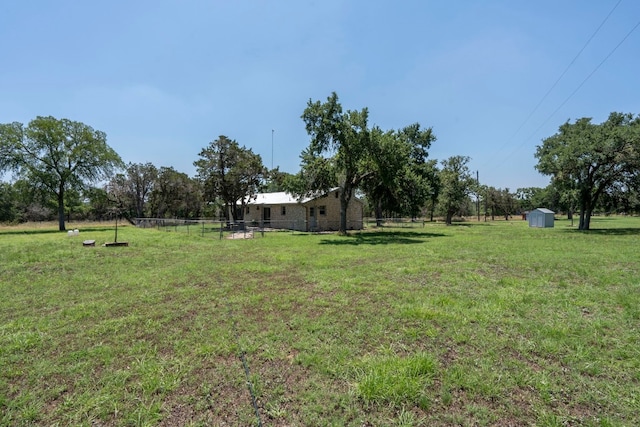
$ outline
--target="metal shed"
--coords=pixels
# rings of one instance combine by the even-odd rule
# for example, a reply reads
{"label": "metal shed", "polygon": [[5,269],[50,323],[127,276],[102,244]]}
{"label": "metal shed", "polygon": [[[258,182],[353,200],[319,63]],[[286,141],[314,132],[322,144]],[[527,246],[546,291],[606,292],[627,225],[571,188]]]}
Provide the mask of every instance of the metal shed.
{"label": "metal shed", "polygon": [[528,217],[529,223],[529,227],[548,228],[554,227],[554,212],[548,209],[544,208],[538,208],[529,212]]}

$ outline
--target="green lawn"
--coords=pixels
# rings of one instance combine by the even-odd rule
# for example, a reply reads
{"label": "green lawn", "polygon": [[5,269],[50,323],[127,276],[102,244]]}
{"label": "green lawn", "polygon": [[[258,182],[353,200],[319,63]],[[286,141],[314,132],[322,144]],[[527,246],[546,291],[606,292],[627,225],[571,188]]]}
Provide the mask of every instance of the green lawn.
{"label": "green lawn", "polygon": [[[219,240],[217,233],[200,234],[120,227],[117,240],[130,242],[128,247],[100,247],[101,243],[114,240],[112,226],[79,226],[80,236],[70,237],[51,228],[0,228],[0,425],[171,426],[180,425],[277,426],[446,426],[451,425],[640,426],[640,218],[594,218],[591,232],[580,232],[561,219],[554,229],[529,229],[524,221],[477,223],[374,229],[348,236],[274,232],[246,240]],[[98,247],[82,247],[84,239],[96,239]]]}

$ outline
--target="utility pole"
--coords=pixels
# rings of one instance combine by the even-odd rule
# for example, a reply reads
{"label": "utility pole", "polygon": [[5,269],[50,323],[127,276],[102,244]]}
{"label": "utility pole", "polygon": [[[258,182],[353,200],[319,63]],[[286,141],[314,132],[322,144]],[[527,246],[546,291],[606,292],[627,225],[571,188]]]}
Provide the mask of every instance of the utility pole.
{"label": "utility pole", "polygon": [[477,169],[476,173],[477,187],[476,197],[477,217],[477,221],[480,222],[480,202],[479,198],[480,194],[479,172]]}
{"label": "utility pole", "polygon": [[271,149],[272,147],[271,154],[271,168],[273,171],[273,167],[274,147],[274,129],[272,129],[272,134]]}

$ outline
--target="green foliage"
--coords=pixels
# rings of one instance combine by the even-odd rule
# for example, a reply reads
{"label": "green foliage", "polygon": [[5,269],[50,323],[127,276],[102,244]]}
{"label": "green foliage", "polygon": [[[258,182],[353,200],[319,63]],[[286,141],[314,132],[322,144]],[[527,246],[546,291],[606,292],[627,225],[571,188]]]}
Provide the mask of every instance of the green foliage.
{"label": "green foliage", "polygon": [[12,185],[8,183],[0,182],[0,223],[4,223],[13,222],[18,219],[16,210],[15,205],[16,207],[16,195]]}
{"label": "green foliage", "polygon": [[446,224],[451,225],[453,215],[460,211],[468,200],[468,196],[475,184],[467,165],[471,158],[464,156],[453,156],[448,159],[441,162],[442,168],[439,173],[439,178],[440,188],[438,201],[446,216]]}
{"label": "green foliage", "polygon": [[267,181],[266,185],[264,187],[264,192],[283,192],[288,190],[289,186],[289,182],[293,179],[295,179],[295,175],[285,172],[280,171],[278,166],[266,173]]}
{"label": "green foliage", "polygon": [[80,192],[88,183],[94,183],[107,178],[118,168],[122,166],[121,158],[106,144],[106,134],[82,123],[63,119],[58,120],[52,117],[36,117],[25,129],[21,123],[0,124],[0,171],[7,169],[14,171],[19,178],[24,178],[33,186],[48,194],[56,200],[57,205],[60,231],[65,229],[65,192],[75,190]]}
{"label": "green foliage", "polygon": [[152,216],[159,218],[191,218],[200,216],[202,209],[202,192],[200,182],[196,179],[190,178],[187,174],[179,172],[171,167],[161,167],[158,172],[149,194],[148,209]]}
{"label": "green foliage", "polygon": [[400,214],[417,215],[423,205],[437,193],[435,162],[427,162],[427,150],[435,139],[431,128],[423,129],[417,123],[396,131],[382,131],[379,127],[368,128],[368,109],[344,112],[335,91],[324,103],[309,101],[302,117],[311,140],[310,144],[301,154],[301,171],[294,180],[289,180],[289,190],[295,194],[306,196],[328,193],[333,187],[338,187],[341,207],[340,228],[341,234],[346,232],[346,214],[350,200],[357,189],[362,190],[375,210],[377,217],[381,217],[383,210]]}
{"label": "green foliage", "polygon": [[151,193],[158,178],[158,170],[152,163],[140,164],[129,163],[126,168],[125,174],[118,174],[111,180],[108,186],[110,194],[113,200],[117,202],[126,214],[130,217],[142,217],[147,216],[146,207]]}
{"label": "green foliage", "polygon": [[415,217],[426,204],[437,197],[439,187],[436,164],[436,160],[427,161],[427,150],[435,139],[431,127],[422,131],[417,123],[400,130],[384,132],[375,126],[372,132],[372,137],[375,143],[373,147],[373,155],[369,165],[374,174],[363,182],[362,188],[378,219],[383,218],[383,212],[396,216],[406,216]]}
{"label": "green foliage", "polygon": [[[241,146],[235,141],[221,135],[218,139],[213,141],[199,153],[200,160],[193,162],[197,169],[198,179],[203,183],[205,203],[214,203],[219,199],[224,206],[224,214],[227,219],[238,219],[238,211],[243,212],[245,205],[250,198],[259,192],[267,172],[262,162],[260,155],[253,153],[252,149]],[[239,202],[241,209],[235,209]]]}
{"label": "green foliage", "polygon": [[535,156],[538,160],[536,167],[540,172],[552,176],[552,185],[558,190],[564,202],[570,206],[577,204],[580,211],[579,230],[589,230],[591,216],[601,196],[606,192],[619,188],[633,188],[638,186],[640,170],[640,118],[629,114],[611,113],[607,121],[600,124],[592,124],[590,118],[582,118],[572,124],[567,122],[560,126],[558,133],[544,140],[542,145],[538,146]]}
{"label": "green foliage", "polygon": [[335,91],[323,102],[309,100],[301,117],[305,123],[306,129],[311,138],[309,146],[302,153],[301,171],[293,189],[299,189],[296,193],[301,196],[324,194],[336,186],[340,187],[339,195],[341,208],[339,231],[346,234],[347,224],[347,208],[354,193],[364,179],[371,175],[367,162],[370,158],[373,143],[368,126],[368,111],[366,107],[359,111],[348,110],[344,113]]}
{"label": "green foliage", "polygon": [[[486,215],[490,215],[492,220],[494,220],[496,215],[504,216],[506,221],[512,215],[522,210],[522,204],[530,205],[531,201],[528,199],[518,199],[518,193],[511,193],[508,188],[502,189],[497,189],[490,186],[488,187],[484,187],[480,192],[483,198],[482,203],[484,207]],[[521,197],[530,197],[530,195],[521,193]],[[525,210],[533,209],[531,207]]]}

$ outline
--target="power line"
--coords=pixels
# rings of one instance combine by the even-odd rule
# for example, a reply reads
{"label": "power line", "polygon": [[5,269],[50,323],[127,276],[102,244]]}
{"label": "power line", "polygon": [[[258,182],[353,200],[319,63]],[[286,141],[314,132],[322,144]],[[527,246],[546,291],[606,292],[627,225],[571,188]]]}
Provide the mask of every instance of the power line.
{"label": "power line", "polygon": [[618,0],[618,1],[609,12],[589,38],[560,75],[532,110],[522,122],[516,130],[498,150],[499,152],[510,144],[510,143],[520,131],[551,93],[573,65],[582,53],[598,33],[622,1],[623,0]]}
{"label": "power line", "polygon": [[543,122],[540,126],[538,126],[532,134],[521,142],[513,151],[501,161],[504,162],[522,147],[526,143],[535,136],[538,131],[544,127],[555,114],[566,104],[599,69],[640,25],[640,20],[635,25],[622,39],[605,57],[583,80],[576,88]]}
{"label": "power line", "polygon": [[572,66],[604,25],[609,18],[621,2],[623,0],[619,0],[589,38],[580,50],[571,61],[565,69],[541,99],[530,113],[521,124],[515,132],[512,138],[517,134],[531,117],[538,109],[548,96],[558,84]]}
{"label": "power line", "polygon": [[579,91],[582,87],[613,54],[624,42],[640,25],[640,20],[636,24],[624,37],[609,53],[585,78],[571,94],[552,112],[549,116],[521,145],[523,145],[527,140],[532,138],[565,104]]}

